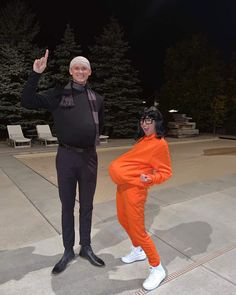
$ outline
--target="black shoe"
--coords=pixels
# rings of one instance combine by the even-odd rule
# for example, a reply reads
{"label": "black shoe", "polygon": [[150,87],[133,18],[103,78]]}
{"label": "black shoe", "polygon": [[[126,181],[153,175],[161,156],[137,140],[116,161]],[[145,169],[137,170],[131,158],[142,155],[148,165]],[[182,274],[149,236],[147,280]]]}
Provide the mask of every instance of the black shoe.
{"label": "black shoe", "polygon": [[73,260],[75,257],[74,251],[72,250],[65,250],[65,251],[62,257],[58,263],[56,264],[52,270],[52,274],[58,274],[65,270],[69,262]]}
{"label": "black shoe", "polygon": [[86,259],[92,264],[99,267],[105,266],[105,265],[104,261],[95,255],[91,247],[92,246],[81,246],[81,249],[79,255],[84,258]]}

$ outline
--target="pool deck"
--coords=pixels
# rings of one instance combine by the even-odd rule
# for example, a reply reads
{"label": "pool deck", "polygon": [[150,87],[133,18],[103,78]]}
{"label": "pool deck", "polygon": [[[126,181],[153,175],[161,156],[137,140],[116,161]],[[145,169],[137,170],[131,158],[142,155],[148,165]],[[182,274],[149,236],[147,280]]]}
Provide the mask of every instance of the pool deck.
{"label": "pool deck", "polygon": [[[7,146],[6,143],[0,143],[0,228],[1,232],[0,249],[0,295],[62,295],[66,294],[97,295],[109,295],[113,294],[132,295],[152,294],[165,295],[236,295],[236,289],[236,161],[236,140],[210,136],[200,136],[195,138],[181,139],[167,138],[170,149],[173,167],[173,177],[162,185],[150,188],[146,209],[146,227],[155,242],[168,275],[160,287],[150,292],[142,290],[142,283],[148,274],[148,261],[124,265],[119,258],[129,251],[130,241],[116,219],[115,187],[109,178],[107,170],[110,161],[131,147],[134,140],[112,140],[98,147],[99,168],[98,181],[94,204],[92,235],[92,245],[94,250],[106,263],[106,268],[97,268],[79,257],[59,276],[51,276],[51,269],[63,253],[60,219],[61,211],[58,195],[54,163],[57,147],[45,147],[35,144],[30,148],[15,149]],[[78,236],[78,202],[76,202],[76,239],[75,252],[79,253]]]}

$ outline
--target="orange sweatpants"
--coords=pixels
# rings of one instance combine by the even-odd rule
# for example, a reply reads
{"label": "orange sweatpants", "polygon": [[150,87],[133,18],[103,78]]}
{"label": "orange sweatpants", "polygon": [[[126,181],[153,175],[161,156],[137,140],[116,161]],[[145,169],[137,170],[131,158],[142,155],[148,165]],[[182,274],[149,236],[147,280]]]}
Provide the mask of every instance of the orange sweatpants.
{"label": "orange sweatpants", "polygon": [[142,187],[127,184],[117,185],[117,196],[116,200],[117,204],[117,212],[118,220],[122,226],[126,231],[132,242],[134,247],[141,246],[148,258],[150,266],[155,266],[159,265],[160,261],[160,257],[158,253],[154,243],[149,235],[146,231],[145,226],[144,212],[147,195],[147,189]]}

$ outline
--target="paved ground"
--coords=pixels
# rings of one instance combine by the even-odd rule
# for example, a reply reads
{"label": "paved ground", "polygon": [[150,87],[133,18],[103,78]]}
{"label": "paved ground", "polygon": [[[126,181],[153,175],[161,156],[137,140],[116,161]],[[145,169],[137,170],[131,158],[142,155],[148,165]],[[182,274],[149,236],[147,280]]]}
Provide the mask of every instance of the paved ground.
{"label": "paved ground", "polygon": [[[78,257],[65,272],[57,276],[51,276],[51,269],[60,257],[63,251],[61,240],[60,217],[60,204],[58,199],[54,163],[56,148],[43,148],[36,145],[29,149],[9,149],[4,143],[0,144],[0,228],[1,232],[0,249],[0,295],[20,294],[59,295],[65,294],[98,295],[123,294],[132,295],[148,293],[141,289],[142,283],[148,272],[148,261],[125,265],[119,259],[128,249],[130,245],[128,238],[117,222],[115,207],[115,188],[108,177],[107,168],[111,160],[128,149],[133,141],[111,140],[108,144],[98,148],[99,164],[98,186],[96,193],[93,220],[92,239],[93,249],[106,261],[106,268],[100,269],[92,266],[86,261]],[[149,294],[223,295],[236,295],[236,270],[235,266],[236,256],[236,140],[202,137],[198,137],[191,140],[168,139],[170,148],[174,174],[171,180],[162,185],[153,187],[150,191],[146,209],[146,224],[159,250],[164,265],[168,273],[168,277],[160,287]],[[75,249],[78,254],[79,248],[77,240]],[[76,226],[78,229],[78,218],[76,218]],[[78,207],[75,211],[77,217]]]}

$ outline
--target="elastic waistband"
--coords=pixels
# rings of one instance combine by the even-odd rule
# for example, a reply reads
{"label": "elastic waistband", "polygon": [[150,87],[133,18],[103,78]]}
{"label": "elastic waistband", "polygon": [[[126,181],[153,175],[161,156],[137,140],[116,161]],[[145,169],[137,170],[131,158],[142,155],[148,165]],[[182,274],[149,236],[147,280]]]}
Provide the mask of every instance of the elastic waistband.
{"label": "elastic waistband", "polygon": [[59,143],[59,146],[67,149],[70,150],[74,151],[78,153],[91,151],[95,151],[95,147],[91,147],[83,148],[71,146],[63,143]]}

